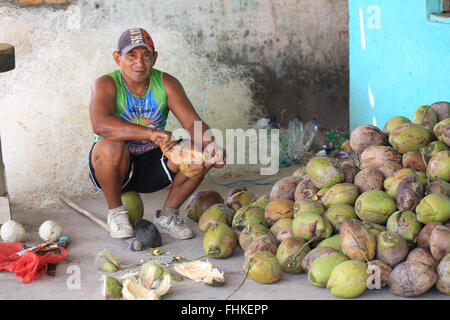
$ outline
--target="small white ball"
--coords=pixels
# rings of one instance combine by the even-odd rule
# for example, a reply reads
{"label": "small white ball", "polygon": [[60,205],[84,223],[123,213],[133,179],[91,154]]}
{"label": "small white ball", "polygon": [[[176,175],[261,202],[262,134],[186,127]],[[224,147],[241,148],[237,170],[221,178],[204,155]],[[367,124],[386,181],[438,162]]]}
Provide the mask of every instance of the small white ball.
{"label": "small white ball", "polygon": [[3,241],[7,243],[13,243],[17,242],[19,243],[25,240],[26,234],[24,227],[19,223],[13,220],[9,220],[2,225],[0,231],[0,235]]}
{"label": "small white ball", "polygon": [[40,228],[39,229],[39,236],[45,241],[57,241],[62,235],[62,231],[63,233],[62,227],[56,222],[52,220],[48,220],[41,224]]}

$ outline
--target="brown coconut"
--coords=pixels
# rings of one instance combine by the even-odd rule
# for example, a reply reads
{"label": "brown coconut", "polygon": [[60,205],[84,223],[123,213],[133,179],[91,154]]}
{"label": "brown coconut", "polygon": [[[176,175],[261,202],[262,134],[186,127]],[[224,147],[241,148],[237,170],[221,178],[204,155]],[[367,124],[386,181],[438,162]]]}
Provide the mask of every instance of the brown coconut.
{"label": "brown coconut", "polygon": [[266,234],[258,237],[249,244],[245,250],[244,254],[246,258],[254,253],[261,251],[266,251],[270,252],[275,255],[276,255],[279,243],[273,234],[269,232],[269,233]]}
{"label": "brown coconut", "polygon": [[364,261],[371,260],[375,257],[376,251],[376,240],[375,236],[366,229],[363,225],[361,221],[354,219],[343,222],[340,227],[340,246],[344,254],[349,258],[353,260],[359,260]]}
{"label": "brown coconut", "polygon": [[371,267],[376,270],[377,270],[372,274],[377,275],[379,270],[380,280],[380,287],[383,288],[387,286],[389,276],[392,271],[392,268],[388,265],[382,261],[380,260],[375,259],[368,262],[368,267]]}
{"label": "brown coconut", "polygon": [[281,179],[275,183],[271,190],[270,196],[270,200],[279,199],[295,200],[295,193],[297,186],[300,182],[302,179],[298,177],[289,176],[291,177],[286,177]]}
{"label": "brown coconut", "polygon": [[423,186],[419,179],[418,175],[408,175],[400,182],[395,193],[395,199],[398,210],[414,210],[420,202],[424,195]]}
{"label": "brown coconut", "polygon": [[423,263],[427,265],[434,270],[436,269],[437,264],[431,253],[428,249],[419,248],[415,248],[408,254],[407,261],[415,261]]}
{"label": "brown coconut", "polygon": [[224,203],[224,200],[221,195],[217,192],[213,190],[203,190],[194,193],[189,199],[185,207],[186,216],[194,221],[198,221],[205,211],[211,206],[217,203]]}
{"label": "brown coconut", "polygon": [[392,175],[397,171],[403,168],[402,164],[398,162],[394,161],[389,161],[389,160],[385,162],[383,166],[379,167],[378,170],[383,174],[385,178],[387,178]]}
{"label": "brown coconut", "polygon": [[315,260],[319,257],[323,255],[336,253],[337,251],[334,249],[330,247],[317,247],[312,250],[306,254],[302,261],[301,265],[303,270],[307,273]]}
{"label": "brown coconut", "polygon": [[363,125],[358,127],[351,133],[350,142],[350,146],[356,153],[360,154],[368,147],[374,145],[378,145],[382,146],[386,144],[387,140],[387,135],[375,126],[371,125]]}
{"label": "brown coconut", "polygon": [[432,182],[426,186],[425,191],[426,194],[438,193],[446,195],[448,197],[450,197],[450,183],[447,182],[443,180],[437,180]]}
{"label": "brown coconut", "polygon": [[378,169],[367,168],[362,170],[357,174],[355,178],[354,183],[359,189],[361,194],[367,191],[372,190],[383,190],[384,176]]}
{"label": "brown coconut", "polygon": [[450,230],[447,226],[439,225],[432,229],[430,240],[430,250],[432,255],[434,259],[438,262],[446,255],[450,253]]}
{"label": "brown coconut", "polygon": [[313,183],[309,178],[306,178],[303,180],[298,184],[294,193],[294,200],[297,201],[303,199],[311,199],[319,190]]}
{"label": "brown coconut", "polygon": [[414,261],[407,261],[398,265],[391,273],[388,280],[388,284],[391,292],[394,294],[405,297],[409,297],[420,296],[432,288],[438,279],[437,273],[428,266],[422,263]]}
{"label": "brown coconut", "polygon": [[273,199],[267,206],[265,212],[265,218],[270,225],[272,225],[279,220],[286,218],[292,218],[293,216],[294,201],[286,199]]}
{"label": "brown coconut", "polygon": [[350,160],[347,160],[342,162],[341,161],[340,165],[344,172],[345,178],[344,182],[347,183],[353,183],[356,175],[359,171],[359,170],[354,161]]}
{"label": "brown coconut", "polygon": [[376,255],[377,259],[381,260],[389,265],[389,266],[394,267],[406,258],[408,254],[408,248],[407,241],[397,233],[391,233],[387,231],[379,234],[377,238],[377,242]]}
{"label": "brown coconut", "polygon": [[438,122],[450,117],[450,104],[449,102],[441,101],[440,102],[436,102],[431,105],[430,107],[434,110],[437,115],[438,119]]}
{"label": "brown coconut", "polygon": [[362,168],[374,168],[374,169],[382,167],[387,161],[391,161],[399,163],[399,165],[402,160],[402,155],[390,147],[384,146],[370,146],[363,151],[360,157],[361,165]]}
{"label": "brown coconut", "polygon": [[416,151],[409,151],[405,153],[404,152],[402,159],[402,164],[404,168],[410,168],[416,171],[425,172],[426,170],[426,164],[420,152]]}
{"label": "brown coconut", "polygon": [[238,187],[234,187],[230,189],[227,195],[227,199],[228,199],[234,194],[242,191],[246,191],[248,190],[244,187],[245,188]]}
{"label": "brown coconut", "polygon": [[430,240],[431,234],[433,230],[436,226],[443,225],[439,222],[430,222],[423,227],[418,236],[417,246],[421,248],[428,249],[429,251],[430,247]]}

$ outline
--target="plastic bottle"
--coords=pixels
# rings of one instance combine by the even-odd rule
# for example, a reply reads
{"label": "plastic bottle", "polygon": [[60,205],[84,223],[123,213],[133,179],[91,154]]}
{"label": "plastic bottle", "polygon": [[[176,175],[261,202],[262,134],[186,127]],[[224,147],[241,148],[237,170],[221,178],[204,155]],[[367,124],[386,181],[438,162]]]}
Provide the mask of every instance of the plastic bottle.
{"label": "plastic bottle", "polygon": [[313,119],[305,124],[304,129],[304,144],[307,152],[311,147],[320,127],[319,123],[317,122],[316,118],[313,118]]}

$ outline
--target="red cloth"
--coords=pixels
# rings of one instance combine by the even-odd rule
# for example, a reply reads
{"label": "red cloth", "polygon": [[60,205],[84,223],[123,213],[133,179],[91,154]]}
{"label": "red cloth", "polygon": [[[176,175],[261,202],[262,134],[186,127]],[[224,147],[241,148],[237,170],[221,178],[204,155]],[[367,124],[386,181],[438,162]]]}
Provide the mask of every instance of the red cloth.
{"label": "red cloth", "polygon": [[22,283],[27,283],[39,279],[41,274],[47,272],[48,263],[54,264],[59,262],[67,256],[67,251],[58,245],[58,253],[51,251],[41,254],[31,251],[26,251],[21,257],[17,253],[23,250],[23,243],[0,243],[0,270],[6,270],[15,273],[16,276],[22,279]]}

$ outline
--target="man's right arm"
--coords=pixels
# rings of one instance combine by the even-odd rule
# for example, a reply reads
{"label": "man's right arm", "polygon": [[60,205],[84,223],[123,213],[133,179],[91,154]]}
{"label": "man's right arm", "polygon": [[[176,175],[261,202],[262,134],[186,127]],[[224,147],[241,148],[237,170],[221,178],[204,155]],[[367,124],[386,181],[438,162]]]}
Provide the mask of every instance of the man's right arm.
{"label": "man's right arm", "polygon": [[90,106],[90,117],[92,126],[94,133],[112,141],[139,140],[161,140],[167,142],[170,140],[170,133],[165,131],[160,131],[136,124],[129,123],[115,116],[115,103],[117,91],[114,81],[110,76],[102,76],[95,81],[92,90]]}

